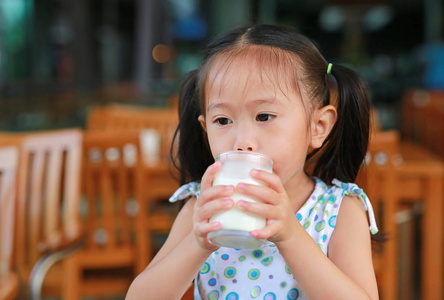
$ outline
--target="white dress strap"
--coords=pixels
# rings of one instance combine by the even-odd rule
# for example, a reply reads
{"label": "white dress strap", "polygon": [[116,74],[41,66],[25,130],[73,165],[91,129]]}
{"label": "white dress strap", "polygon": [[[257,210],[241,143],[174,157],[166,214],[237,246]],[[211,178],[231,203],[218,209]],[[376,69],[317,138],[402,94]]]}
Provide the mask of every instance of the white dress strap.
{"label": "white dress strap", "polygon": [[201,184],[198,182],[191,182],[181,186],[169,199],[169,202],[175,202],[181,200],[185,200],[191,197],[196,196],[194,197],[199,197]]}
{"label": "white dress strap", "polygon": [[344,183],[336,179],[333,179],[332,183],[335,185],[344,189],[345,194],[343,195],[349,196],[353,196],[361,200],[362,203],[369,216],[370,227],[369,228],[372,234],[376,234],[378,231],[378,226],[377,228],[374,212],[371,203],[369,199],[363,190],[357,185],[353,183]]}

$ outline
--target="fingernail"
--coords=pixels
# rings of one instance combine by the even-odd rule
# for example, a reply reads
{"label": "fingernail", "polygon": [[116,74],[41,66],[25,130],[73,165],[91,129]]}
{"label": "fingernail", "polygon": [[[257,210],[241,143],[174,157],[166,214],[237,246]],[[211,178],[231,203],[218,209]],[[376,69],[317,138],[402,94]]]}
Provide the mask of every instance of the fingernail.
{"label": "fingernail", "polygon": [[220,226],[220,222],[213,222],[212,225],[214,228],[218,228]]}
{"label": "fingernail", "polygon": [[252,169],[251,172],[252,175],[258,175],[259,173],[260,172],[256,169]]}
{"label": "fingernail", "polygon": [[237,187],[239,190],[244,190],[245,188],[245,184],[243,183],[239,183],[238,182]]}
{"label": "fingernail", "polygon": [[232,200],[228,198],[224,200],[224,206],[227,207],[231,207],[232,203]]}
{"label": "fingernail", "polygon": [[226,185],[228,186],[225,186],[225,190],[229,191],[233,191],[234,190],[234,186],[230,185]]}
{"label": "fingernail", "polygon": [[245,208],[247,205],[246,201],[240,200],[237,202],[237,205],[241,208]]}

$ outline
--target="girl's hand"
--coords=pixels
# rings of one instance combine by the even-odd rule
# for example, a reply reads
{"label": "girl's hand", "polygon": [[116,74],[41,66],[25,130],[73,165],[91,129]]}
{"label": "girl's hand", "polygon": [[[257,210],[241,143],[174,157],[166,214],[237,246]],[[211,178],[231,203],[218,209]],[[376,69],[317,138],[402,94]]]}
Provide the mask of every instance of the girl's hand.
{"label": "girl's hand", "polygon": [[202,178],[201,183],[201,190],[200,195],[194,206],[193,225],[193,229],[195,237],[200,246],[207,250],[214,251],[220,247],[209,242],[207,238],[208,233],[220,230],[221,226],[220,222],[216,222],[210,223],[209,220],[216,212],[223,210],[227,210],[233,207],[234,203],[232,199],[228,198],[234,193],[235,188],[231,185],[226,185],[212,186],[216,174],[219,170],[221,166],[221,162],[217,162],[209,166]]}
{"label": "girl's hand", "polygon": [[240,210],[247,212],[266,218],[267,222],[266,227],[260,230],[256,230],[251,232],[252,237],[260,239],[266,239],[272,242],[277,243],[284,242],[292,238],[295,232],[294,229],[298,222],[291,206],[290,201],[282,183],[278,175],[264,171],[255,169],[251,171],[251,176],[255,179],[265,182],[266,186],[262,186],[240,183],[236,187],[237,192],[254,197],[263,203],[250,202],[241,200],[236,203]]}

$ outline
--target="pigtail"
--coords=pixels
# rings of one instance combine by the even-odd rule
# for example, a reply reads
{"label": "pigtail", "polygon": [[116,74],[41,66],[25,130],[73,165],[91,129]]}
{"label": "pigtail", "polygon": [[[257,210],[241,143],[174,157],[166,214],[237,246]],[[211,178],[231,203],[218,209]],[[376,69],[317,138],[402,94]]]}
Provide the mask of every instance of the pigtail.
{"label": "pigtail", "polygon": [[174,166],[179,172],[181,185],[191,181],[199,181],[207,168],[214,160],[211,154],[206,136],[198,120],[201,110],[196,84],[198,79],[198,69],[188,73],[182,82],[179,91],[179,122],[174,135],[172,145],[177,144],[176,158],[171,150],[170,153]]}
{"label": "pigtail", "polygon": [[[330,134],[319,152],[319,157],[315,165],[314,174],[330,184],[334,177],[344,182],[354,182],[367,152],[369,140],[370,124],[370,100],[366,86],[359,74],[346,67],[334,65],[330,73],[335,77],[337,84],[337,105],[338,119]],[[381,231],[371,236],[372,242],[372,247],[375,251],[380,252],[380,245],[387,240],[387,234]],[[323,98],[328,98],[323,102],[328,103],[329,94],[328,89]]]}
{"label": "pigtail", "polygon": [[331,74],[336,78],[338,92],[337,107],[338,119],[331,132],[320,151],[319,158],[314,169],[314,173],[325,181],[330,183],[335,178],[345,182],[354,182],[366,154],[369,140],[370,100],[365,84],[359,74],[348,68],[338,65],[332,65]]}

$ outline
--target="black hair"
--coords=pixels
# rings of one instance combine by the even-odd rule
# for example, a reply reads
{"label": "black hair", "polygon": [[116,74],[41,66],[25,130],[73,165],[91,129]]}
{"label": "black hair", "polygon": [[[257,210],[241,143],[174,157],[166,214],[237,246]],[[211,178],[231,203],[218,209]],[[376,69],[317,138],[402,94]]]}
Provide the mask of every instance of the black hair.
{"label": "black hair", "polygon": [[[204,87],[207,74],[215,59],[221,54],[256,47],[277,50],[297,62],[293,69],[298,68],[294,84],[297,88],[301,82],[309,98],[304,100],[306,106],[310,109],[327,105],[331,103],[327,71],[328,63],[310,39],[290,28],[271,25],[253,25],[239,28],[225,34],[208,45],[204,54],[204,58],[200,68],[189,73],[184,79],[179,92],[179,124],[176,131],[175,139],[179,138],[177,153],[177,164],[182,184],[192,181],[199,181],[207,168],[214,161],[206,135],[198,120],[198,115],[205,115],[204,100]],[[370,99],[365,85],[359,74],[346,67],[334,64],[330,71],[331,75],[335,78],[337,85],[337,105],[338,118],[331,132],[322,146],[307,155],[307,160],[316,157],[316,163],[310,175],[318,177],[329,184],[335,178],[345,182],[354,182],[367,151],[369,135],[369,123]]]}
{"label": "black hair", "polygon": [[307,159],[309,159],[319,152],[320,154],[316,162],[314,169],[313,174],[328,182],[335,178],[345,182],[354,182],[356,178],[367,151],[369,141],[370,119],[370,100],[366,86],[360,76],[354,71],[340,65],[334,65],[331,69],[331,73],[335,78],[337,85],[337,103],[336,105],[338,116],[337,120],[331,132],[321,148],[315,150],[308,155]]}
{"label": "black hair", "polygon": [[[174,165],[179,170],[180,184],[182,185],[188,182],[200,180],[208,166],[214,162],[205,133],[202,128],[198,118],[201,113],[200,105],[196,87],[197,79],[197,69],[188,73],[183,79],[179,89],[179,105],[178,109],[179,115],[179,123],[175,132],[172,145],[175,145],[177,141],[177,152],[170,151]],[[175,155],[178,157],[173,157]]]}

